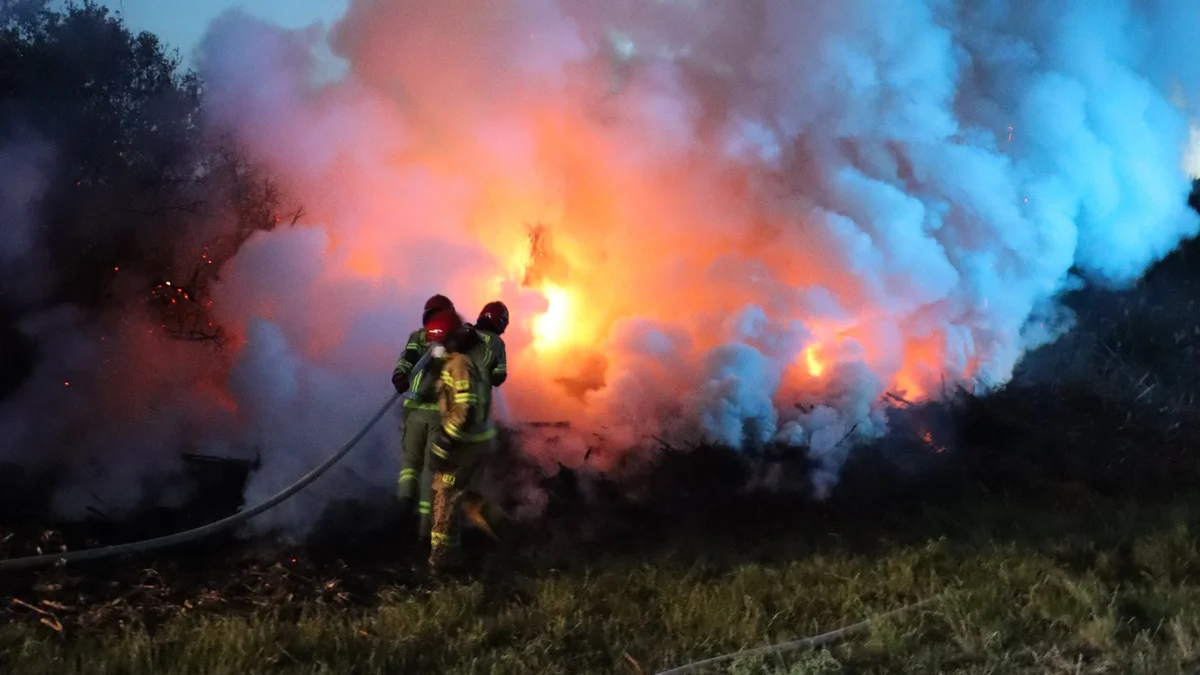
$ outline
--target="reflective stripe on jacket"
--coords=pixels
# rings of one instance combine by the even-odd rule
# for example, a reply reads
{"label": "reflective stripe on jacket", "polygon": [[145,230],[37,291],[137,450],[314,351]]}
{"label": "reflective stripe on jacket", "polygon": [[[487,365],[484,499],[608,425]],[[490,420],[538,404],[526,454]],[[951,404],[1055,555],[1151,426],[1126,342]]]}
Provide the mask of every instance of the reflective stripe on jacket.
{"label": "reflective stripe on jacket", "polygon": [[409,375],[409,391],[412,395],[404,400],[403,406],[407,409],[437,410],[435,385],[440,364],[435,360],[431,359],[422,371],[410,374],[411,370],[430,345],[423,327],[410,333],[407,344],[394,369],[393,375],[400,374]]}
{"label": "reflective stripe on jacket", "polygon": [[489,331],[477,328],[476,331],[480,338],[482,355],[478,361],[481,371],[487,375],[491,386],[497,387],[504,383],[507,376],[506,350],[503,340],[496,334]]}
{"label": "reflective stripe on jacket", "polygon": [[456,443],[471,443],[491,439],[497,434],[490,420],[490,409],[491,383],[483,377],[479,368],[468,355],[460,353],[447,354],[437,385],[437,406],[442,415],[442,426],[447,438]]}

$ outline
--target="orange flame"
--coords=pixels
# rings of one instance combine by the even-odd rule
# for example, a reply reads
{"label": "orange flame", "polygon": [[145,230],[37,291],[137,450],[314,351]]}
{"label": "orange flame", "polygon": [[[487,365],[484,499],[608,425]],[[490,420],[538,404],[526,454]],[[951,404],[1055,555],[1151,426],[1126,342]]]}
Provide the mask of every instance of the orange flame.
{"label": "orange flame", "polygon": [[809,374],[814,377],[820,377],[825,369],[825,364],[822,362],[817,353],[820,345],[814,344],[806,348],[803,353],[807,369]]}
{"label": "orange flame", "polygon": [[563,345],[570,337],[573,316],[577,303],[571,293],[564,289],[551,283],[545,283],[542,290],[549,304],[548,309],[533,320],[534,347],[539,351],[550,350]]}

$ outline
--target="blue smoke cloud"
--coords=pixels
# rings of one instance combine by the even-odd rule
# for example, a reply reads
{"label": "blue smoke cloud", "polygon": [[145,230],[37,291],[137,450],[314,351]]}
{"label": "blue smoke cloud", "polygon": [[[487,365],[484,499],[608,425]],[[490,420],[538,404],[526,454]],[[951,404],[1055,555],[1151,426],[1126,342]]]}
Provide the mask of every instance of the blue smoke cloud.
{"label": "blue smoke cloud", "polygon": [[[263,78],[295,87],[309,79],[305,42],[260,27],[229,14],[209,36],[207,74],[224,113],[273,155],[286,144],[271,131],[311,120],[323,135],[303,142],[312,152],[286,151],[288,168],[311,182],[331,159],[351,154],[361,172],[391,171],[384,157],[373,158],[369,140],[396,134],[371,108],[391,106],[410,137],[464,144],[479,162],[543,184],[535,131],[510,115],[534,91],[587,108],[598,92],[617,107],[589,131],[610,140],[594,161],[647,177],[665,169],[680,177],[667,202],[704,212],[710,221],[639,213],[679,246],[661,251],[662,267],[640,282],[668,295],[675,284],[698,285],[712,305],[698,314],[637,306],[614,322],[602,352],[607,363],[605,382],[575,419],[591,419],[614,444],[640,444],[648,435],[755,449],[771,442],[804,445],[815,462],[814,488],[827,494],[854,444],[887,431],[883,393],[903,385],[931,391],[943,378],[992,385],[1007,381],[1021,355],[1069,330],[1073,318],[1054,299],[1083,280],[1117,289],[1128,285],[1200,226],[1184,199],[1191,185],[1181,163],[1200,82],[1184,26],[1198,11],[1180,2],[984,2],[965,5],[942,0],[819,2],[704,0],[623,3],[523,0],[501,9],[479,2],[444,9],[406,0],[354,2],[331,40],[351,71],[344,85],[355,94],[338,105],[308,105],[300,93],[256,85]],[[549,405],[552,374],[530,368],[509,387],[516,421]],[[622,259],[613,242],[646,241],[644,226],[611,224],[601,237],[573,232],[597,259]],[[713,200],[708,167],[740,176],[747,188],[730,203]],[[470,194],[430,184],[433,201],[467,217]],[[797,383],[795,371],[815,345],[826,362],[819,382]],[[229,60],[219,56],[226,41],[279,47]],[[607,198],[628,212],[647,206],[616,189]],[[620,271],[608,267],[599,284],[621,284]],[[694,250],[715,248],[716,257],[694,259]],[[560,449],[530,448],[568,462]],[[719,251],[719,241],[741,242],[737,250]]]}
{"label": "blue smoke cloud", "polygon": [[[618,33],[611,59],[623,63],[655,61],[715,74],[723,89],[689,92],[719,110],[725,155],[741,160],[783,194],[760,202],[760,208],[789,213],[798,232],[777,243],[818,250],[821,267],[854,276],[858,283],[815,283],[796,290],[822,301],[822,315],[882,314],[873,331],[883,344],[936,334],[943,359],[927,375],[968,375],[991,385],[1005,382],[1025,350],[1055,339],[1073,320],[1053,299],[1078,281],[1069,273],[1074,267],[1092,284],[1125,288],[1200,226],[1185,200],[1191,183],[1180,165],[1200,85],[1193,28],[1200,23],[1200,6],[1178,2],[955,2],[912,0],[903,2],[663,2],[606,18]],[[857,422],[856,436],[869,438],[885,429],[874,401],[886,388],[887,364],[845,369],[817,396],[818,412],[801,415],[762,409],[761,399],[780,395],[778,376],[796,357],[796,349],[758,359],[724,345],[712,352],[706,391],[725,392],[702,406],[701,419],[708,438],[732,444],[746,423],[769,429],[781,422],[779,442],[805,438],[831,482],[845,454],[833,446]],[[779,306],[777,288],[761,304]],[[798,247],[797,265],[813,265]],[[784,332],[786,313],[775,323]]]}

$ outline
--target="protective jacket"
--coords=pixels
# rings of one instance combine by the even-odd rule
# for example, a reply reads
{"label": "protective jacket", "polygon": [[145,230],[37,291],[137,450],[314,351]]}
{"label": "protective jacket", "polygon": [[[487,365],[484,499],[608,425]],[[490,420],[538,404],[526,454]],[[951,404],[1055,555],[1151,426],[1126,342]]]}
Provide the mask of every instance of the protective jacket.
{"label": "protective jacket", "polygon": [[477,360],[481,373],[486,374],[492,387],[498,387],[506,380],[507,374],[506,352],[503,340],[496,333],[475,326],[475,329],[480,338],[479,353]]}
{"label": "protective jacket", "polygon": [[440,377],[435,387],[437,406],[441,414],[443,438],[433,448],[434,453],[444,458],[450,455],[456,446],[489,441],[497,434],[490,418],[491,394],[491,380],[485,378],[481,368],[468,354],[450,352],[442,365]]}
{"label": "protective jacket", "polygon": [[392,375],[393,383],[402,378],[407,378],[409,383],[408,390],[412,395],[404,400],[404,409],[437,410],[434,387],[440,365],[436,360],[430,360],[422,372],[410,373],[414,366],[423,354],[430,346],[423,327],[411,333],[404,351],[399,358]]}

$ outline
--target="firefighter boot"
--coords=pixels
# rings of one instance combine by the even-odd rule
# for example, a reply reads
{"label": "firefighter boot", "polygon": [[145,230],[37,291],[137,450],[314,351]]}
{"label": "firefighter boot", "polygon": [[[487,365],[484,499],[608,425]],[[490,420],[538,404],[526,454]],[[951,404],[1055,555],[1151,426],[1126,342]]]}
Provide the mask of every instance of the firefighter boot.
{"label": "firefighter boot", "polygon": [[457,545],[441,545],[433,544],[428,559],[429,571],[433,574],[453,574],[464,570],[467,562],[466,556],[461,547]]}
{"label": "firefighter boot", "polygon": [[411,534],[414,521],[414,501],[410,498],[399,498],[397,509],[398,526],[402,534],[401,538],[404,540],[406,545],[410,543],[412,538]]}

